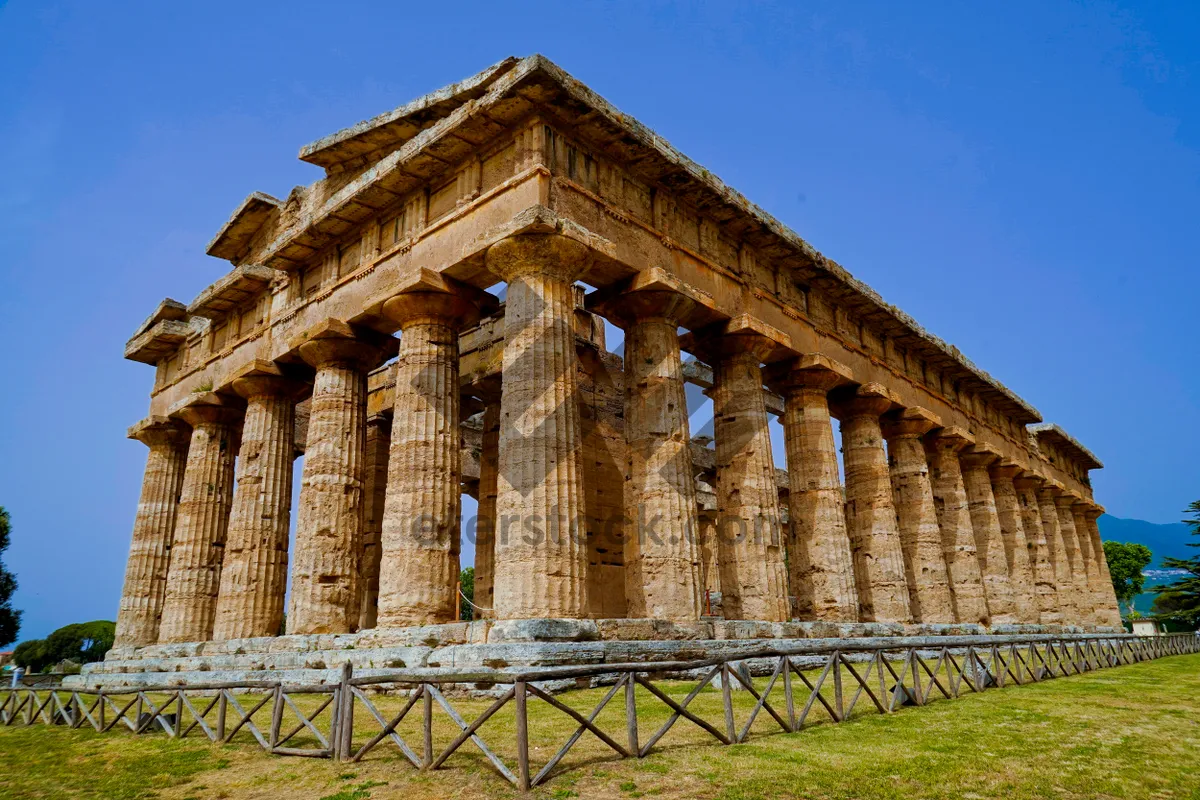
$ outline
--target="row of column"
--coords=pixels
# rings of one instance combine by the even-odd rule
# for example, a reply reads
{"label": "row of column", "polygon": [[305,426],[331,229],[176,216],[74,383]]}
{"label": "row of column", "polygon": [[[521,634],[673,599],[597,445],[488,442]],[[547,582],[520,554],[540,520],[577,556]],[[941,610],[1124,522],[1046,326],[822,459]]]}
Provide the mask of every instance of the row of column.
{"label": "row of column", "polygon": [[[779,621],[791,618],[926,622],[1091,621],[1095,609],[1109,607],[1091,507],[1017,470],[920,409],[897,409],[883,386],[849,386],[845,370],[821,357],[804,357],[775,377],[786,396],[785,426],[790,474],[790,531],[783,531],[763,390],[767,340],[753,334],[711,337],[717,480],[717,556],[725,617]],[[452,619],[460,558],[459,333],[478,318],[479,307],[469,290],[398,294],[382,308],[401,330],[385,495],[366,496],[366,474],[382,470],[381,436],[368,440],[366,374],[387,356],[380,343],[339,325],[326,326],[297,350],[313,371],[311,412],[301,484],[287,633],[316,633],[443,622]],[[231,383],[241,402],[206,394],[171,418],[154,420],[133,433],[150,447],[118,622],[118,645],[276,635],[282,622],[286,589],[295,403],[309,387],[271,363],[255,362]],[[507,282],[502,385],[485,409],[475,596],[496,618],[587,617],[587,559],[573,284],[589,265],[586,246],[557,234],[528,234],[505,239],[488,250],[487,267]],[[701,615],[701,544],[678,333],[694,306],[675,292],[658,290],[626,293],[613,315],[626,330],[626,432],[629,445],[626,502],[626,593],[631,616],[689,620]],[[841,419],[846,481],[843,503],[830,417],[830,402]]]}

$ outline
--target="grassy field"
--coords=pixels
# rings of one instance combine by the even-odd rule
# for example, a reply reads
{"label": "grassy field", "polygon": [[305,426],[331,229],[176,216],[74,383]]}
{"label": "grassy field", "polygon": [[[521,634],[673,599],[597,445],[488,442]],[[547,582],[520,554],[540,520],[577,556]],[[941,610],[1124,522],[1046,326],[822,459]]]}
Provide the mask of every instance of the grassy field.
{"label": "grassy field", "polygon": [[[880,717],[864,701],[849,724],[816,724],[797,734],[769,734],[774,723],[762,713],[749,743],[725,748],[682,720],[651,756],[641,760],[617,760],[592,735],[585,736],[549,784],[532,792],[534,797],[563,798],[838,798],[1200,798],[1200,655],[1174,657],[1027,686],[995,690]],[[0,726],[0,798],[285,798],[289,800],[357,800],[514,797],[518,795],[469,744],[435,773],[416,772],[393,747],[377,749],[357,764],[264,755],[247,737],[225,746],[209,745],[202,737],[178,742],[130,733]],[[574,728],[574,722],[542,703],[530,702],[531,755],[542,764]],[[511,715],[504,712],[481,728],[482,737],[511,764],[515,750]],[[639,693],[641,736],[646,739],[668,713],[661,704]],[[707,690],[691,706],[709,721],[721,720],[719,693]],[[619,696],[597,721],[621,741],[623,726]],[[585,690],[562,696],[575,708],[587,712],[603,693]],[[361,709],[356,718],[356,745],[365,742],[379,727]],[[457,729],[440,715],[434,745],[448,744]],[[489,703],[454,699],[454,705],[469,719]],[[415,747],[420,741],[415,717],[399,731]],[[391,697],[378,700],[381,713],[390,718],[402,701]],[[753,700],[739,692],[741,721]],[[669,691],[678,699],[691,687],[680,684]]]}

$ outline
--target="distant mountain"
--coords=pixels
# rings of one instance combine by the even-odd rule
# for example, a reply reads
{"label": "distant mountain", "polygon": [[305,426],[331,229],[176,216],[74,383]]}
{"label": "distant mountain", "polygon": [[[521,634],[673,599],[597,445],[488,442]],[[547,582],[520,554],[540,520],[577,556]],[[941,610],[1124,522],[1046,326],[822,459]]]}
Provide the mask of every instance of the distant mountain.
{"label": "distant mountain", "polygon": [[1200,537],[1190,536],[1190,528],[1182,522],[1167,524],[1156,524],[1140,520],[1118,518],[1104,513],[1098,520],[1102,539],[1121,542],[1133,542],[1143,544],[1151,550],[1154,556],[1153,567],[1160,566],[1162,557],[1190,558],[1200,554],[1196,548],[1190,548],[1185,545],[1189,542],[1200,542]]}

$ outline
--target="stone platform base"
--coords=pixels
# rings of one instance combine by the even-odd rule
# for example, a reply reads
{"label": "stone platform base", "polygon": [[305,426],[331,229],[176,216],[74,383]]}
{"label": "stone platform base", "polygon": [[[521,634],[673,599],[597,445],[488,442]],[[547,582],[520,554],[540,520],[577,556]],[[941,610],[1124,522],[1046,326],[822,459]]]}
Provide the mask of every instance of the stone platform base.
{"label": "stone platform base", "polygon": [[400,670],[429,670],[431,674],[470,671],[515,672],[534,667],[692,660],[744,653],[763,648],[816,644],[815,640],[854,640],[905,637],[1054,634],[1115,631],[1071,626],[999,625],[988,628],[978,625],[801,622],[773,623],[750,621],[703,620],[689,624],[643,619],[574,620],[538,619],[531,620],[481,621],[395,629],[374,629],[352,634],[314,634],[111,649],[103,662],[85,665],[81,674],[64,678],[65,686],[80,688],[108,688],[260,680],[308,684],[337,682],[341,665],[349,660],[356,675],[383,674]]}

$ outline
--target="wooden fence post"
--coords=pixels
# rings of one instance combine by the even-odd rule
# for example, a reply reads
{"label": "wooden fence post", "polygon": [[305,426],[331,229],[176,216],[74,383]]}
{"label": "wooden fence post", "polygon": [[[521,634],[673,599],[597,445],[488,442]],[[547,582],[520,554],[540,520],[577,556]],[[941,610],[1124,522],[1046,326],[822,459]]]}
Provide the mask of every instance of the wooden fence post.
{"label": "wooden fence post", "polygon": [[628,751],[637,758],[641,758],[638,731],[638,725],[635,690],[636,686],[635,673],[630,672],[625,675],[626,682],[625,687],[626,717],[628,744]]}
{"label": "wooden fence post", "polygon": [[352,687],[350,683],[353,671],[351,663],[347,661],[343,663],[339,685],[340,703],[338,722],[338,744],[337,756],[338,760],[349,760],[352,755],[352,747],[354,716],[354,699]]}
{"label": "wooden fence post", "polygon": [[433,694],[430,688],[430,684],[422,684],[420,690],[423,695],[423,764],[425,768],[431,767],[433,762],[432,725],[433,709]]}
{"label": "wooden fence post", "polygon": [[518,769],[518,789],[524,793],[530,790],[530,771],[528,743],[527,694],[526,681],[518,680],[514,687],[514,694],[516,717],[516,729]]}

